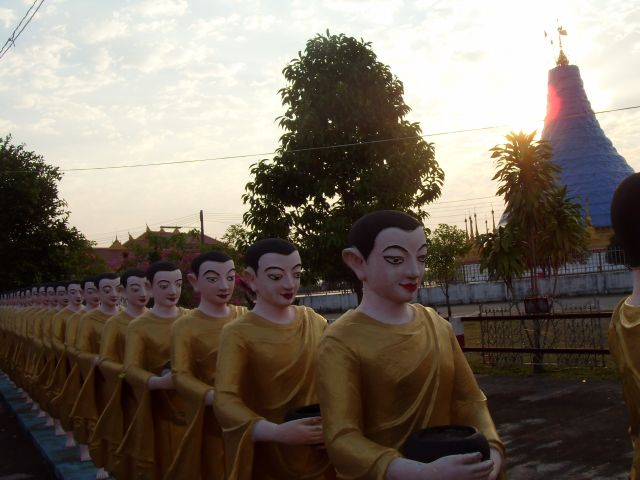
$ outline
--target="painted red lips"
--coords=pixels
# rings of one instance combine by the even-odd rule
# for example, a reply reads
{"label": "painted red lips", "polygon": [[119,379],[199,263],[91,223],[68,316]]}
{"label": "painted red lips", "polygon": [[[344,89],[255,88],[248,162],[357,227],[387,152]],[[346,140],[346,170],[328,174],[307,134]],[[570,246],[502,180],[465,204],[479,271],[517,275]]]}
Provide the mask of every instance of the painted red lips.
{"label": "painted red lips", "polygon": [[400,284],[404,289],[412,293],[416,291],[418,287],[418,284],[416,283],[407,283],[403,284]]}

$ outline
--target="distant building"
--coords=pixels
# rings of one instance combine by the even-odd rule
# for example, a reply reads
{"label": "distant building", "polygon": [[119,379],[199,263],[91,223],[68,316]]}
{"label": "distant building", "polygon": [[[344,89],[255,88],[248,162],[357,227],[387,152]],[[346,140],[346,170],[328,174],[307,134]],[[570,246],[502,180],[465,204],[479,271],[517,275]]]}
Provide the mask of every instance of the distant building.
{"label": "distant building", "polygon": [[[114,271],[119,269],[124,261],[128,259],[133,250],[134,245],[141,245],[148,246],[150,237],[169,238],[180,234],[186,236],[187,249],[195,252],[200,250],[201,241],[199,233],[193,231],[185,233],[181,232],[178,228],[168,231],[162,228],[157,231],[151,231],[147,225],[146,231],[136,238],[133,238],[129,233],[128,240],[122,243],[116,237],[113,243],[108,247],[94,247],[93,250],[97,255],[104,259],[110,270]],[[217,245],[224,246],[225,244],[214,238],[204,235],[203,241],[205,245],[213,246]]]}

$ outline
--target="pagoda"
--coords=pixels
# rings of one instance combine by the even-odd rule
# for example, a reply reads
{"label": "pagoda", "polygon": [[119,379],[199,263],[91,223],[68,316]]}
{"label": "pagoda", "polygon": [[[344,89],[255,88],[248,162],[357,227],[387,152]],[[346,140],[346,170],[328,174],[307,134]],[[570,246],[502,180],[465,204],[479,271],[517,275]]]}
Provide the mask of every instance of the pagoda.
{"label": "pagoda", "polygon": [[[585,91],[578,66],[570,65],[560,42],[560,51],[555,67],[549,71],[548,84],[547,111],[541,138],[550,143],[553,148],[553,160],[561,169],[559,183],[567,186],[568,196],[581,204],[595,231],[592,234],[592,248],[605,248],[611,235],[610,205],[613,193],[619,182],[635,172],[617,151],[602,129],[592,109]],[[563,29],[561,34],[566,34]]]}

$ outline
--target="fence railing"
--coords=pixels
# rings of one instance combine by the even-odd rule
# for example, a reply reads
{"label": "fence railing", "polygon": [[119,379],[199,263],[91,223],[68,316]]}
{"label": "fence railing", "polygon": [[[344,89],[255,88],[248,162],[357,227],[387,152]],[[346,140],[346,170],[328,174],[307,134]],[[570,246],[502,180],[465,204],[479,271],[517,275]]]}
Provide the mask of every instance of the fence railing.
{"label": "fence railing", "polygon": [[612,312],[587,310],[580,312],[553,313],[544,315],[483,314],[461,318],[462,323],[470,326],[472,322],[479,324],[480,346],[464,346],[464,352],[476,352],[481,354],[483,363],[498,366],[549,365],[560,367],[602,367],[606,365],[605,357],[609,352],[606,341],[608,327]]}
{"label": "fence railing", "polygon": [[[561,276],[568,275],[622,271],[626,270],[624,251],[620,248],[611,248],[609,249],[603,249],[593,250],[586,256],[582,262],[574,262],[565,264],[559,268],[557,274]],[[480,268],[480,263],[475,262],[473,263],[466,263],[459,266],[457,277],[459,282],[463,283],[482,282],[489,281],[488,272]],[[527,271],[521,278],[530,278],[532,275],[532,271]],[[536,270],[535,275],[540,276],[544,275],[543,270]]]}

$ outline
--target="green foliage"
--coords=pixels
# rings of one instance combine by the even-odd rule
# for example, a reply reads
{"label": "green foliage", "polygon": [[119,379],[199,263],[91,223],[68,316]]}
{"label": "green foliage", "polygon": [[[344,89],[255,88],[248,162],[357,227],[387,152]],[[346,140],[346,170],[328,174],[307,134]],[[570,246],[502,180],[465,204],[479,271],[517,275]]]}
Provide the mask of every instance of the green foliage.
{"label": "green foliage", "polygon": [[451,315],[451,310],[449,300],[449,284],[459,279],[458,268],[461,262],[461,258],[469,252],[471,246],[464,231],[457,227],[444,224],[439,224],[437,228],[429,235],[427,241],[428,243],[426,265],[426,278],[438,284],[445,295],[449,318]]}
{"label": "green foliage", "polygon": [[340,252],[346,245],[347,232],[353,222],[363,214],[376,209],[393,208],[425,216],[424,206],[439,196],[444,176],[435,159],[433,145],[422,139],[420,125],[404,119],[410,108],[404,103],[402,82],[393,75],[388,66],[379,62],[369,43],[342,34],[333,36],[328,32],[308,40],[304,50],[282,70],[288,84],[279,91],[286,112],[277,120],[284,130],[277,153],[272,161],[263,160],[251,167],[252,181],[247,184],[243,200],[249,207],[243,218],[251,233],[251,240],[268,236],[287,237],[299,246],[306,269],[305,284],[315,283],[319,279],[337,281],[353,278],[340,260]]}
{"label": "green foliage", "polygon": [[251,235],[249,231],[240,224],[233,224],[228,227],[221,238],[222,241],[241,254],[244,252],[251,243]]}
{"label": "green foliage", "polygon": [[566,186],[555,190],[549,199],[549,209],[545,218],[544,226],[541,232],[539,246],[540,251],[538,256],[541,260],[541,264],[545,266],[548,274],[554,273],[564,264],[572,262],[583,261],[588,254],[589,233],[587,220],[582,214],[581,206],[567,197],[567,191]]}
{"label": "green foliage", "polygon": [[[497,171],[493,179],[499,182],[497,194],[503,196],[506,204],[507,228],[502,234],[509,248],[505,249],[490,238],[480,241],[481,254],[494,273],[507,281],[519,267],[514,257],[520,251],[526,269],[534,273],[531,277],[531,296],[538,296],[537,268],[551,273],[567,262],[579,260],[586,255],[589,236],[587,223],[582,214],[581,206],[567,197],[566,187],[558,186],[557,178],[560,168],[552,162],[552,148],[546,141],[534,141],[535,131],[529,134],[511,132],[506,137],[507,143],[491,148],[492,158],[496,159]],[[505,255],[505,260],[498,260],[499,255]],[[481,245],[486,241],[486,246]]]}
{"label": "green foliage", "polygon": [[469,252],[471,245],[467,239],[465,232],[458,227],[445,224],[441,224],[427,237],[428,244],[426,264],[426,275],[427,280],[441,284],[459,280],[458,275],[458,268],[461,258]]}
{"label": "green foliage", "polygon": [[75,228],[68,225],[69,213],[63,200],[59,198],[58,183],[62,176],[58,168],[46,164],[42,156],[26,150],[24,145],[14,145],[9,135],[0,139],[0,223],[2,230],[0,237],[0,263],[3,273],[0,279],[0,290],[25,286],[39,282],[60,280],[74,276],[83,276],[105,265],[91,253],[91,243]]}
{"label": "green foliage", "polygon": [[494,281],[499,280],[503,280],[512,296],[513,296],[513,279],[520,277],[526,271],[526,265],[524,259],[524,244],[515,227],[505,226],[499,226],[496,231],[481,235],[475,239],[476,244],[479,248],[480,254],[480,269],[488,271],[489,279]]}

